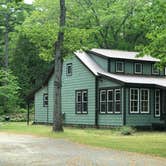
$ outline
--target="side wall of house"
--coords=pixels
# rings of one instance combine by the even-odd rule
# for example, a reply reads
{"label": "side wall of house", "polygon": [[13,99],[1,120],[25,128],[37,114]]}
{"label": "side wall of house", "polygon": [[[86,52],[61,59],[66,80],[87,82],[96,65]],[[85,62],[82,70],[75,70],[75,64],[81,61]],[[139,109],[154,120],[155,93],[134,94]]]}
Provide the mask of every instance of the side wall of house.
{"label": "side wall of house", "polygon": [[160,120],[160,117],[155,117],[154,112],[155,111],[154,108],[154,103],[155,103],[154,99],[155,89],[151,88],[149,88],[150,90],[150,113],[148,114],[143,114],[139,113],[135,114],[130,114],[130,89],[128,88],[126,88],[126,94],[125,92],[126,98],[126,125],[133,126],[151,126],[153,122],[154,123],[162,123],[164,122]]}
{"label": "side wall of house", "polygon": [[107,126],[111,125],[112,126],[122,126],[123,124],[123,89],[120,84],[117,83],[113,81],[105,79],[100,79],[98,84],[99,86],[99,92],[101,88],[102,89],[110,89],[114,88],[121,89],[121,114],[103,114],[99,113],[98,116],[98,121],[99,125]]}
{"label": "side wall of house", "polygon": [[48,107],[44,107],[43,104],[43,94],[48,93],[47,87],[48,86],[44,87],[37,92],[35,94],[35,121],[36,123],[40,123],[42,122],[47,123],[48,117]]}
{"label": "side wall of house", "polygon": [[48,123],[53,123],[53,118],[54,104],[54,92],[55,94],[54,87],[54,74],[53,74],[48,83]]}
{"label": "side wall of house", "polygon": [[[64,61],[62,78],[63,82],[62,80],[62,112],[65,113],[65,117],[64,122],[66,124],[77,124],[94,125],[95,123],[95,94],[96,96],[95,89],[95,76],[74,56],[69,58]],[[84,90],[87,89],[88,91],[88,114],[76,114],[75,111],[75,91],[78,90]],[[72,63],[72,74],[71,76],[67,76],[66,73],[66,66],[68,63]]]}

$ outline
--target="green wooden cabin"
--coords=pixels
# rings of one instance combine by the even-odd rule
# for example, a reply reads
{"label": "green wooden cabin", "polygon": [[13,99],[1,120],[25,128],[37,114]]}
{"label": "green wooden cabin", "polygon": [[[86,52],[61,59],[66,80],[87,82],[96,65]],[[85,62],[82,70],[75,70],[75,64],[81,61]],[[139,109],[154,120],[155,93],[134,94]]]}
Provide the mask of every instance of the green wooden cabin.
{"label": "green wooden cabin", "polygon": [[[98,126],[100,127],[105,126],[121,126],[125,125],[134,126],[145,126],[150,127],[155,124],[159,125],[163,125],[166,112],[166,77],[165,70],[158,70],[155,65],[159,60],[149,56],[137,57],[137,52],[120,51],[103,49],[93,49],[87,52],[79,51],[75,52],[72,57],[66,58],[63,65],[62,84],[62,112],[64,116],[64,125],[71,125]],[[52,69],[43,85],[35,92],[35,123],[53,123],[54,98],[54,69]]]}

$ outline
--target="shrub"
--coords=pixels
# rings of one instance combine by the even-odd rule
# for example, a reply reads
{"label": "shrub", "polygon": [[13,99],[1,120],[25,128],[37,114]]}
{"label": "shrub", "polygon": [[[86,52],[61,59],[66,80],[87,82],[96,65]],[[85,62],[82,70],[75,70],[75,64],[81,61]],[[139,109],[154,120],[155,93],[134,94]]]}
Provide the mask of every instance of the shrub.
{"label": "shrub", "polygon": [[120,128],[120,133],[123,135],[132,135],[136,130],[133,128],[129,126],[125,126]]}

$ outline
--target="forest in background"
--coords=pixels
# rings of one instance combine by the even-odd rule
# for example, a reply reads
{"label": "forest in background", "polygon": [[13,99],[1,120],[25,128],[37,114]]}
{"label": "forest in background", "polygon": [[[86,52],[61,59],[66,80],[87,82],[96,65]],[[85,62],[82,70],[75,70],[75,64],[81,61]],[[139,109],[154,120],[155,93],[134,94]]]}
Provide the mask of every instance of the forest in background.
{"label": "forest in background", "polygon": [[[0,114],[8,114],[19,111],[24,112],[22,108],[26,108],[25,98],[28,94],[31,91],[40,85],[54,63],[52,63],[54,56],[54,46],[59,28],[59,0],[36,0],[32,5],[26,4],[21,0],[1,0],[0,5]],[[73,51],[82,49],[85,50],[92,48],[103,48],[124,50],[133,51],[140,51],[140,56],[147,54],[161,59],[161,63],[157,64],[159,68],[165,67],[166,61],[166,5],[165,0],[83,0],[66,0],[66,25],[64,29],[65,36],[64,43],[64,54],[67,56],[71,55]]]}

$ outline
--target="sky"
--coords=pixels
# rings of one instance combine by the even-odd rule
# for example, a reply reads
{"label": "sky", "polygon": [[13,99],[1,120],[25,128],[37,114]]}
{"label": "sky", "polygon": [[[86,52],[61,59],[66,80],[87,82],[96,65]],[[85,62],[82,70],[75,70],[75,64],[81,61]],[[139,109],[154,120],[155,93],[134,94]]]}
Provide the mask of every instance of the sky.
{"label": "sky", "polygon": [[32,4],[33,0],[24,0],[24,2],[28,4]]}

